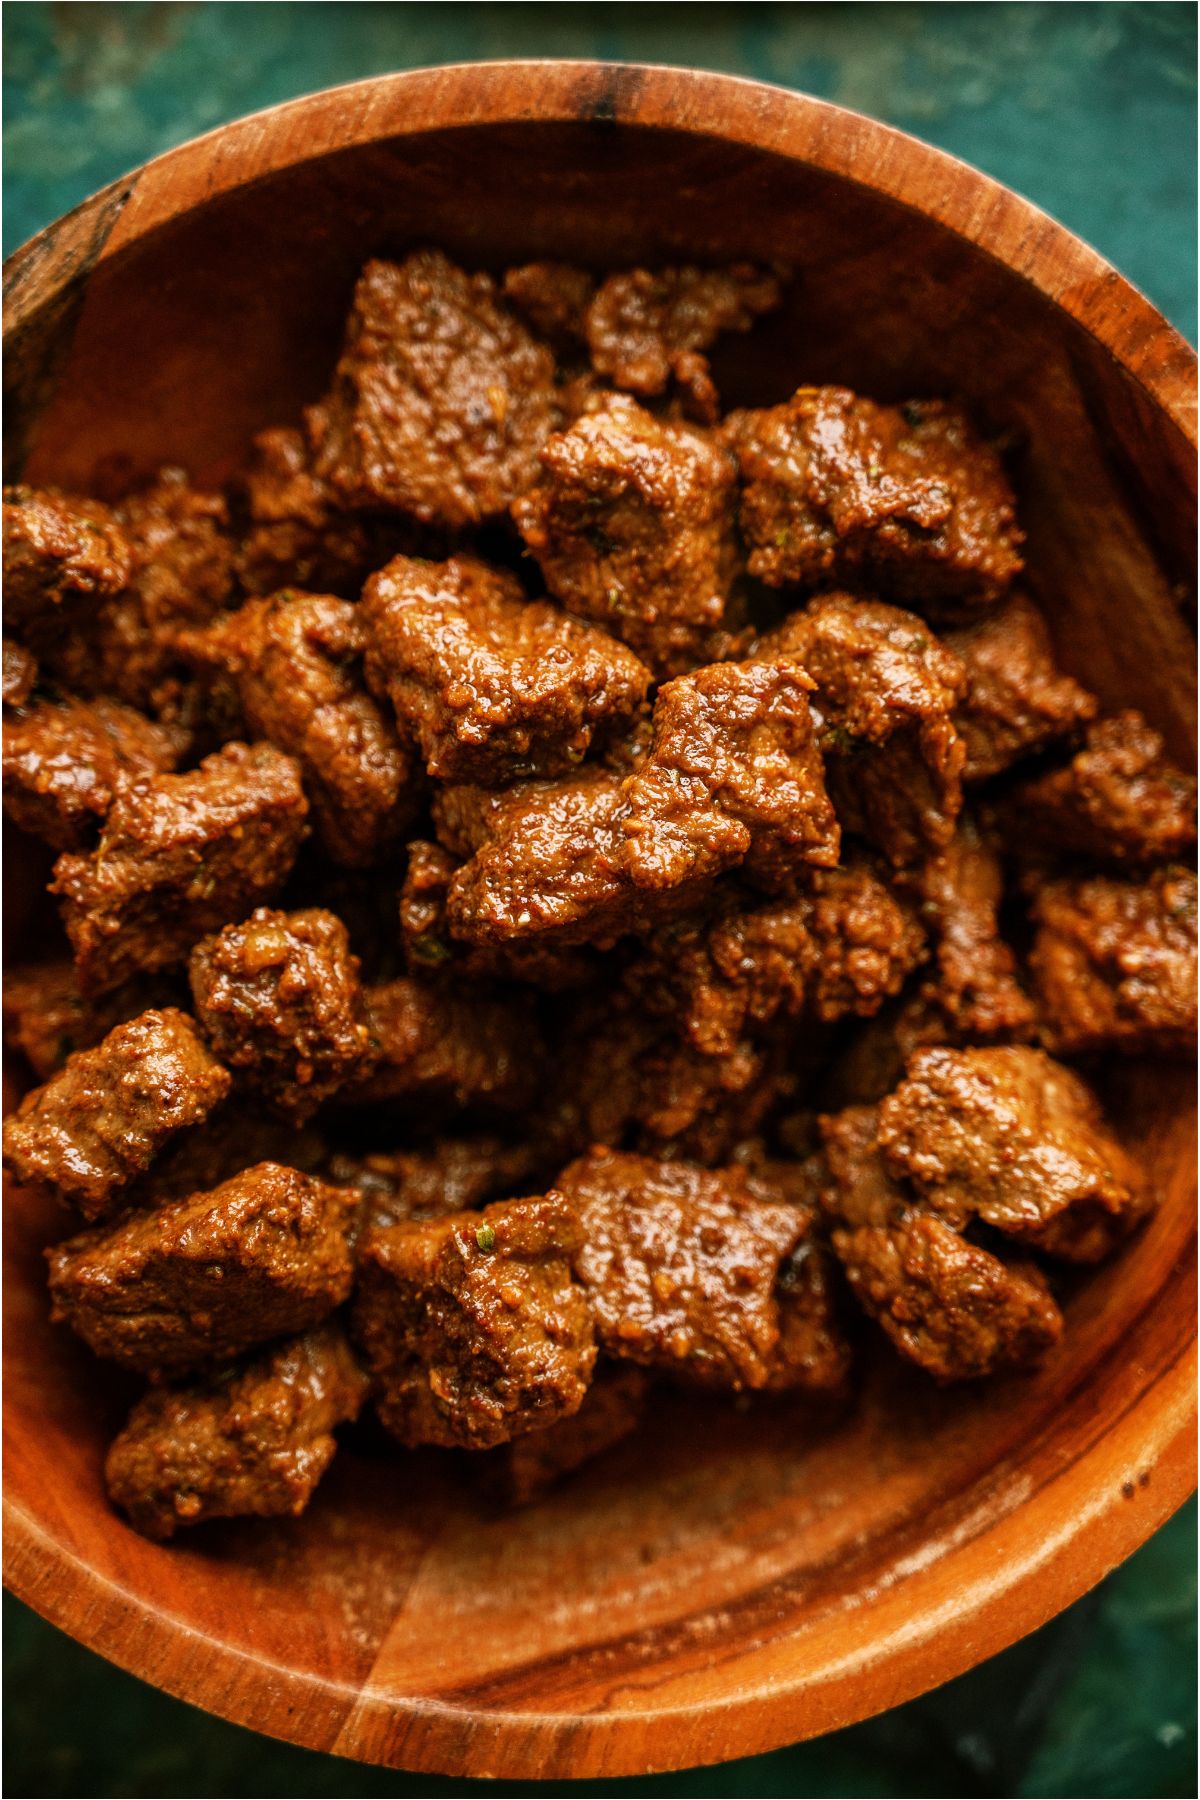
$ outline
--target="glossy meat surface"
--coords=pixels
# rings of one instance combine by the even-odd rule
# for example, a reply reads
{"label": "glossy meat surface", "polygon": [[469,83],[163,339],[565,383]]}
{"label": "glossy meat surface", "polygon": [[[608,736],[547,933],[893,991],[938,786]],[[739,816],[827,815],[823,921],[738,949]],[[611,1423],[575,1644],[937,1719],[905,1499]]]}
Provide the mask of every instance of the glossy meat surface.
{"label": "glossy meat surface", "polygon": [[1097,702],[1086,690],[1057,667],[1044,618],[1029,596],[1015,591],[981,618],[945,634],[945,645],[963,662],[970,689],[955,711],[955,724],[967,748],[963,779],[972,782],[990,778],[1060,738],[1069,737],[1096,714]]}
{"label": "glossy meat surface", "polygon": [[37,701],[15,712],[6,711],[3,721],[3,808],[16,824],[60,850],[80,849],[94,837],[120,788],[140,776],[170,771],[175,767],[179,745],[172,733],[130,708],[101,698],[90,702],[68,698]]}

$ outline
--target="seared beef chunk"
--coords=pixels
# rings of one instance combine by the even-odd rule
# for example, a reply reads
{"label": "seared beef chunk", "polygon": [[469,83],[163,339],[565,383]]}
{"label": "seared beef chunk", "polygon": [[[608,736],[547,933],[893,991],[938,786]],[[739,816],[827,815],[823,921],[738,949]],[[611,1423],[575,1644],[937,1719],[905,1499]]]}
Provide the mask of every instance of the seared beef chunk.
{"label": "seared beef chunk", "polygon": [[997,599],[1022,567],[1013,496],[997,454],[975,433],[961,410],[938,401],[913,401],[899,407],[881,406],[839,387],[801,387],[783,406],[731,415],[724,429],[739,459],[743,484],[740,518],[751,573],[772,586],[815,586],[835,582],[876,587],[932,616]]}
{"label": "seared beef chunk", "polygon": [[62,631],[66,617],[72,624],[105,597],[117,594],[127,585],[133,566],[133,550],[114,513],[99,502],[26,486],[5,487],[3,494],[3,581],[6,624],[21,635],[32,633],[36,641],[50,641]]}
{"label": "seared beef chunk", "polygon": [[54,960],[5,970],[3,988],[3,1014],[5,1043],[23,1054],[40,1081],[46,1081],[60,1069],[70,1055],[98,1044],[113,1028],[156,1006],[169,1004],[171,983],[163,978],[138,979],[98,997],[87,998],[80,990],[72,961]]}
{"label": "seared beef chunk", "polygon": [[602,282],[587,308],[585,327],[593,367],[621,387],[642,395],[661,395],[673,379],[696,416],[712,422],[718,416],[719,400],[703,354],[724,331],[747,331],[757,318],[778,306],[782,292],[777,276],[747,262],[709,270],[687,265],[656,270],[636,269],[611,275]]}
{"label": "seared beef chunk", "polygon": [[110,809],[98,847],[86,855],[63,854],[56,864],[53,891],[63,896],[63,921],[74,950],[81,984],[86,992],[101,992],[140,972],[169,967],[184,960],[197,939],[272,898],[287,878],[304,833],[307,808],[296,763],[268,744],[230,744],[187,774],[150,776],[122,788]]}
{"label": "seared beef chunk", "polygon": [[230,1076],[205,1048],[192,1023],[181,1011],[151,1010],[110,1032],[98,1046],[70,1055],[65,1066],[44,1085],[30,1092],[3,1126],[4,1166],[18,1181],[48,1186],[75,1203],[87,1218],[99,1218],[121,1203],[123,1188],[146,1170],[159,1150],[178,1130],[201,1122],[230,1089]]}
{"label": "seared beef chunk", "polygon": [[408,1221],[370,1234],[362,1247],[362,1270],[353,1314],[354,1330],[376,1384],[378,1409],[385,1426],[405,1444],[432,1443],[485,1449],[572,1415],[584,1399],[597,1355],[586,1293],[572,1278],[570,1258],[580,1247],[580,1226],[575,1211],[560,1194],[551,1193],[426,1222]]}
{"label": "seared beef chunk", "polygon": [[285,1117],[299,1125],[369,1061],[370,1043],[356,957],[351,956],[346,928],[334,914],[316,908],[287,913],[260,907],[244,922],[200,941],[191,952],[190,977],[197,1017],[213,1049],[247,1086],[261,1093]]}
{"label": "seared beef chunk", "polygon": [[560,992],[582,987],[598,972],[595,958],[585,949],[536,942],[470,946],[452,937],[447,910],[450,885],[460,865],[457,859],[437,844],[415,839],[408,844],[408,864],[400,897],[400,926],[406,965],[412,974],[428,973],[451,963],[458,974],[471,978],[518,981],[549,992]]}
{"label": "seared beef chunk", "polygon": [[970,1379],[1036,1364],[1062,1335],[1062,1318],[1041,1272],[1030,1262],[1002,1260],[990,1251],[967,1241],[951,1223],[918,1202],[910,1189],[891,1179],[877,1142],[877,1108],[855,1107],[820,1122],[833,1182],[823,1198],[833,1224],[832,1243],[857,1302],[880,1325],[898,1352],[941,1381]]}
{"label": "seared beef chunk", "polygon": [[545,1429],[529,1432],[502,1445],[488,1455],[480,1472],[491,1491],[509,1506],[524,1506],[540,1500],[559,1482],[633,1433],[642,1421],[650,1381],[645,1371],[632,1364],[599,1361],[579,1410]]}
{"label": "seared beef chunk", "polygon": [[944,643],[963,663],[971,686],[955,711],[954,722],[967,748],[963,779],[976,782],[1000,773],[1022,758],[1075,731],[1095,715],[1097,702],[1084,688],[1057,668],[1045,620],[1028,595],[1014,592],[983,617],[945,635]]}
{"label": "seared beef chunk", "polygon": [[1161,736],[1136,711],[1128,711],[1089,726],[1084,746],[1067,765],[1022,782],[1006,799],[1002,812],[1007,835],[1020,854],[1032,849],[1051,856],[1077,855],[1095,862],[1119,865],[1154,864],[1184,855],[1196,842],[1196,780],[1168,760]]}
{"label": "seared beef chunk", "polygon": [[553,357],[503,304],[489,275],[464,273],[438,251],[421,251],[401,263],[368,262],[359,280],[333,387],[313,419],[316,478],[334,489],[344,504],[360,507],[395,506],[421,520],[454,527],[473,524],[502,512],[532,479],[538,448],[558,422]]}
{"label": "seared beef chunk", "polygon": [[38,681],[38,667],[36,659],[30,651],[12,639],[5,637],[3,641],[2,696],[4,706],[22,707],[28,701]]}
{"label": "seared beef chunk", "polygon": [[370,1071],[343,1089],[339,1097],[349,1103],[404,1102],[411,1108],[480,1106],[502,1112],[523,1110],[534,1098],[540,1081],[543,1051],[534,1011],[525,995],[403,978],[364,989]]}
{"label": "seared beef chunk", "polygon": [[831,798],[843,829],[863,837],[892,862],[900,865],[948,842],[962,804],[961,775],[965,753],[954,723],[954,709],[966,690],[966,678],[958,660],[914,614],[870,599],[834,593],[822,595],[760,639],[753,653],[760,659],[795,658],[815,684],[813,703]]}
{"label": "seared beef chunk", "polygon": [[1098,1103],[1084,1081],[1040,1051],[1019,1045],[958,1050],[935,1048],[919,1052],[909,1061],[907,1077],[879,1108],[878,1141],[891,1175],[908,1181],[931,1209],[956,1227],[975,1217],[1028,1246],[1075,1262],[1100,1261],[1145,1215],[1152,1201],[1139,1172],[1105,1128]]}
{"label": "seared beef chunk", "polygon": [[550,343],[559,354],[568,357],[584,343],[586,336],[586,311],[595,288],[594,278],[585,270],[566,263],[540,261],[509,268],[503,275],[502,288],[505,300],[522,315],[538,335]]}
{"label": "seared beef chunk", "polygon": [[515,578],[467,556],[440,564],[400,557],[368,582],[359,614],[365,639],[367,679],[375,692],[390,699],[402,727],[416,738],[429,773],[439,779],[503,786],[517,778],[562,773],[582,761],[596,736],[620,730],[640,709],[651,675],[628,650],[601,631],[568,618],[550,604],[527,600]]}
{"label": "seared beef chunk", "polygon": [[781,1332],[775,1291],[781,1264],[805,1234],[806,1214],[754,1182],[741,1167],[709,1171],[690,1165],[598,1150],[567,1167],[556,1186],[578,1209],[583,1231],[575,1266],[594,1307],[598,1337],[605,1352],[709,1386],[738,1389],[764,1387],[769,1380]]}
{"label": "seared beef chunk", "polygon": [[597,621],[626,641],[659,677],[682,673],[730,650],[730,601],[738,561],[734,531],[735,470],[729,454],[703,432],[659,420],[625,397],[613,397],[543,446],[539,483],[513,505],[513,515],[553,594],[572,612]]}
{"label": "seared beef chunk", "polygon": [[249,730],[297,759],[312,808],[314,828],[324,850],[337,864],[354,868],[372,866],[397,844],[416,810],[418,782],[412,750],[398,737],[391,714],[364,689],[359,663],[362,647],[361,615],[352,604],[329,596],[289,590],[251,601],[204,632],[185,635],[182,646],[189,658],[232,679]]}
{"label": "seared beef chunk", "polygon": [[1171,865],[1143,878],[1088,877],[1047,882],[1036,890],[1031,907],[1037,931],[1030,959],[1043,1041],[1050,1050],[1070,1055],[1107,1050],[1133,1054],[1190,1054],[1195,1048],[1197,1017],[1197,877],[1193,870]]}
{"label": "seared beef chunk", "polygon": [[160,1541],[171,1538],[177,1529],[215,1518],[296,1516],[303,1512],[336,1450],[333,1428],[358,1416],[369,1387],[338,1327],[327,1325],[274,1347],[245,1364],[196,1384],[153,1388],[136,1405],[108,1453],[104,1472],[110,1497],[143,1535]]}
{"label": "seared beef chunk", "polygon": [[510,1143],[494,1136],[478,1135],[468,1138],[443,1138],[423,1149],[371,1153],[361,1157],[339,1152],[329,1162],[329,1179],[354,1187],[363,1198],[363,1229],[384,1228],[408,1219],[427,1220],[477,1207],[485,1201],[522,1188],[537,1169],[540,1159],[538,1145],[527,1142]]}
{"label": "seared beef chunk", "polygon": [[130,708],[101,698],[91,702],[67,698],[41,701],[3,716],[3,790],[5,811],[18,825],[60,850],[81,848],[93,838],[119,790],[137,777],[174,769],[180,744],[171,733]]}
{"label": "seared beef chunk", "polygon": [[290,1168],[267,1162],[246,1170],[215,1188],[83,1233],[47,1251],[54,1320],[68,1322],[98,1355],[153,1376],[172,1376],[211,1367],[269,1339],[308,1330],[349,1297],[354,1272],[347,1237],[358,1203],[352,1191],[323,1184]]}

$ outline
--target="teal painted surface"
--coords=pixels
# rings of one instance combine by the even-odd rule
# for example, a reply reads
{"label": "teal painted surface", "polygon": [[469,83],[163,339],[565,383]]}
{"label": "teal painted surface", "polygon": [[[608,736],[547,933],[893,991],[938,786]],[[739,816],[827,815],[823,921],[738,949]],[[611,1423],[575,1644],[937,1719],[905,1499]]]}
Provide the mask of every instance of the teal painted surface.
{"label": "teal painted surface", "polygon": [[[799,87],[886,120],[950,150],[1024,193],[1092,242],[1194,339],[1196,322],[1195,7],[1175,4],[767,5],[9,4],[4,8],[5,248],[10,248],[109,180],[171,145],[236,116],[316,88],[393,69],[485,57],[553,55],[690,63]],[[823,1741],[709,1771],[632,1782],[546,1784],[545,1794],[880,1796],[1184,1796],[1196,1794],[1195,1507],[1190,1507],[1098,1591],[1041,1633],[936,1694]],[[528,1788],[405,1777],[283,1747],[192,1711],[110,1668],[7,1599],[5,1793],[27,1796],[512,1795]]]}

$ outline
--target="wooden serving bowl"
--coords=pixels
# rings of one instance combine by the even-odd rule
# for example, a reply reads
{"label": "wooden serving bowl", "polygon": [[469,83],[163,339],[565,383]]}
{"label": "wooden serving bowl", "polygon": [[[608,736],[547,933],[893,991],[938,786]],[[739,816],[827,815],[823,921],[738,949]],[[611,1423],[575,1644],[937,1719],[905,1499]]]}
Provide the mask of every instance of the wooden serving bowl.
{"label": "wooden serving bowl", "polygon": [[[184,1699],[296,1743],[411,1769],[526,1778],[640,1773],[753,1753],[864,1718],[954,1676],[1051,1617],[1132,1552],[1194,1485],[1193,1123],[1189,1072],[1129,1063],[1107,1078],[1106,1102],[1163,1187],[1162,1211],[1122,1256],[1074,1285],[1063,1346],[1037,1376],[946,1393],[881,1358],[847,1418],[669,1403],[648,1430],[528,1512],[505,1515],[479,1496],[451,1457],[392,1458],[360,1433],[299,1523],[240,1522],[161,1548],[137,1538],[105,1505],[101,1453],[122,1409],[115,1383],[47,1319],[39,1247],[62,1224],[16,1194],[7,1217],[7,1579],[18,1595],[90,1647]],[[1140,706],[1185,760],[1193,754],[1192,640],[1184,615],[1194,533],[1193,354],[1148,303],[1087,247],[1011,192],[918,142],[826,104],[752,83],[681,70],[556,63],[472,66],[381,78],[284,105],[183,146],[95,197],[13,257],[7,338],[14,473],[84,487],[182,460],[203,480],[225,476],[255,429],[290,418],[322,388],[356,271],[367,255],[434,241],[473,265],[553,255],[609,266],[665,259],[780,259],[800,273],[785,314],[721,351],[717,377],[728,402],[774,402],[802,381],[842,381],[879,397],[964,394],[988,424],[1011,434],[1033,574],[1065,665],[1110,703]]]}

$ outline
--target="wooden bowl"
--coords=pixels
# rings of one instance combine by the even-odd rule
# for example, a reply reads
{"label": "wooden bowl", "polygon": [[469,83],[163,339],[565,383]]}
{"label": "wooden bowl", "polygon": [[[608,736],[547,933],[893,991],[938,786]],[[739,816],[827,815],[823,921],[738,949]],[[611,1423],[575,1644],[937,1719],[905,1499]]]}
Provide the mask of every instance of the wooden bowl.
{"label": "wooden bowl", "polygon": [[[531,1511],[505,1516],[478,1498],[452,1458],[391,1458],[365,1435],[340,1456],[308,1515],[296,1524],[238,1523],[162,1548],[141,1540],[106,1507],[100,1461],[122,1400],[100,1368],[48,1322],[38,1247],[60,1225],[19,1195],[7,1215],[7,1578],[19,1596],[93,1649],[184,1699],[295,1743],[406,1768],[526,1779],[642,1773],[754,1753],[861,1719],[954,1676],[1053,1616],[1131,1552],[1179,1505],[1194,1484],[1193,1130],[1189,1074],[1129,1063],[1106,1084],[1113,1115],[1163,1186],[1162,1212],[1121,1257],[1076,1284],[1063,1347],[1036,1377],[948,1393],[881,1361],[849,1417],[832,1424],[792,1411],[738,1413],[671,1404],[652,1428]],[[202,480],[224,476],[255,429],[290,417],[322,388],[356,270],[367,255],[432,241],[476,265],[554,254],[603,266],[681,257],[785,259],[801,275],[787,312],[720,356],[726,400],[772,402],[803,381],[844,381],[879,397],[959,393],[1013,440],[1033,573],[1066,665],[1111,703],[1142,707],[1182,758],[1192,755],[1192,640],[1182,614],[1194,543],[1193,355],[1143,297],[1069,233],[984,176],[896,132],[803,96],[714,75],[667,69],[552,63],[454,68],[371,80],[272,109],[174,151],[100,194],[19,251],[11,266],[8,367],[14,464],[31,478],[84,486],[183,460]]]}

